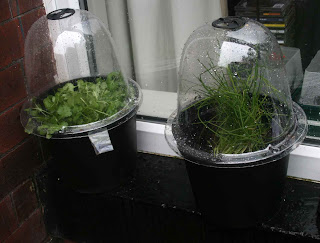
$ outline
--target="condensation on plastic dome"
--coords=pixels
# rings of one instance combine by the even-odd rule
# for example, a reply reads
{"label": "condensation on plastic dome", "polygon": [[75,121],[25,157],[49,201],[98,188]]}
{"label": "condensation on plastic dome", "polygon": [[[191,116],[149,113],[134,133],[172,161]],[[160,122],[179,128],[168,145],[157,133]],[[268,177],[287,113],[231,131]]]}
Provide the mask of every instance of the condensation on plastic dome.
{"label": "condensation on plastic dome", "polygon": [[[106,75],[114,71],[122,71],[121,67],[118,60],[115,47],[110,33],[103,23],[91,13],[84,10],[63,9],[57,10],[45,16],[43,16],[34,23],[28,32],[25,43],[25,56],[26,76],[30,94],[36,96],[52,87],[56,85],[73,79],[92,76]],[[60,11],[65,11],[63,15],[58,15]]]}
{"label": "condensation on plastic dome", "polygon": [[[265,27],[256,21],[245,18],[228,17],[216,20],[211,24],[207,24],[196,29],[189,37],[184,47],[181,58],[179,74],[178,93],[178,105],[177,110],[168,120],[165,134],[170,147],[184,158],[201,163],[211,165],[222,163],[228,164],[257,161],[277,155],[285,156],[302,141],[306,132],[306,118],[300,107],[292,102],[289,85],[287,79],[281,49],[272,33]],[[217,145],[217,137],[224,133],[216,133],[217,130],[226,129],[223,123],[228,123],[232,130],[233,124],[228,120],[222,120],[220,109],[230,109],[222,102],[229,99],[231,103],[238,99],[240,103],[246,98],[244,105],[247,109],[257,109],[264,112],[254,123],[266,124],[265,132],[261,133],[265,140],[259,148],[235,149],[236,153],[229,153],[227,146]],[[243,119],[239,113],[231,109],[230,113],[234,114],[234,121]],[[204,130],[214,130],[214,136],[204,138]],[[260,129],[259,126],[243,126],[240,130]],[[250,136],[249,132],[235,136]],[[220,146],[223,150],[216,149]]]}
{"label": "condensation on plastic dome", "polygon": [[[133,110],[137,110],[141,101],[141,91],[139,86],[132,80],[126,77],[118,58],[116,47],[109,31],[106,27],[99,19],[89,12],[84,10],[65,9],[61,9],[52,12],[47,15],[42,17],[35,22],[28,32],[25,43],[25,69],[28,94],[28,99],[25,103],[21,115],[21,122],[25,126],[31,117],[24,110],[32,106],[33,99],[42,96],[55,87],[60,87],[67,82],[73,82],[80,79],[93,81],[97,77],[106,78],[110,73],[115,73],[121,76],[118,80],[124,81],[123,89],[127,97],[127,105],[116,114],[101,122],[94,123],[87,126],[68,128],[64,131],[75,132],[81,132],[98,128],[114,122]],[[125,92],[129,90],[132,92]]]}

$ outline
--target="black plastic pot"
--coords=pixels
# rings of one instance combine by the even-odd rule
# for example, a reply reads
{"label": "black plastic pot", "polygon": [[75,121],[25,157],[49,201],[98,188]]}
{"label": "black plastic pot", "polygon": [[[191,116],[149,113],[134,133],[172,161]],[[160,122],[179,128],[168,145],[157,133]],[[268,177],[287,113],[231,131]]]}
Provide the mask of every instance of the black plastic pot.
{"label": "black plastic pot", "polygon": [[[61,179],[69,185],[75,190],[84,193],[98,193],[113,189],[124,183],[133,175],[136,165],[136,155],[137,151],[136,134],[136,115],[132,112],[120,120],[125,121],[119,125],[109,130],[114,124],[111,124],[107,126],[110,137],[114,150],[97,155],[88,137],[80,134],[71,138],[66,138],[52,139],[44,141],[48,145],[53,157],[55,165],[61,175]],[[96,131],[105,130],[103,128]]]}
{"label": "black plastic pot", "polygon": [[288,155],[279,160],[273,161],[261,161],[261,163],[251,166],[241,166],[229,168],[210,167],[186,161],[186,166],[190,181],[197,205],[207,223],[220,227],[231,228],[245,228],[254,226],[271,218],[280,209],[287,171],[289,156]]}
{"label": "black plastic pot", "polygon": [[[202,124],[199,120],[199,114],[205,121],[208,113],[214,114],[212,109],[206,109],[202,112],[197,112],[194,106],[184,110],[179,115],[176,111],[171,114],[166,125],[165,132],[166,139],[171,148],[178,154],[186,160],[186,167],[197,206],[203,217],[208,224],[223,228],[246,228],[254,226],[273,217],[279,209],[282,201],[286,178],[290,152],[301,143],[306,134],[307,130],[306,117],[304,112],[297,104],[293,103],[293,111],[297,117],[294,120],[295,124],[288,132],[285,136],[280,137],[266,148],[259,151],[243,153],[244,154],[222,154],[214,155],[209,143],[207,142],[212,134],[208,129],[204,129]],[[271,130],[276,129],[271,122]]]}
{"label": "black plastic pot", "polygon": [[210,24],[206,24],[193,31],[186,42],[182,52],[179,71],[177,109],[170,116],[165,127],[165,136],[170,147],[179,155],[187,160],[187,168],[194,194],[199,208],[207,222],[221,227],[242,228],[253,226],[272,217],[279,208],[285,183],[289,155],[305,138],[307,130],[307,121],[305,113],[296,103],[292,102],[280,47],[270,31],[258,22],[245,18],[227,17],[217,19]]}
{"label": "black plastic pot", "polygon": [[277,157],[273,156],[267,159],[250,162],[228,163],[212,163],[206,158],[210,151],[205,134],[202,126],[197,119],[197,113],[193,107],[180,114],[180,119],[190,119],[189,123],[180,125],[174,124],[172,127],[172,132],[175,138],[180,153],[186,160],[186,166],[190,181],[197,205],[205,220],[209,224],[225,228],[245,228],[257,225],[259,223],[270,219],[279,209],[282,198],[287,171],[289,155]]}

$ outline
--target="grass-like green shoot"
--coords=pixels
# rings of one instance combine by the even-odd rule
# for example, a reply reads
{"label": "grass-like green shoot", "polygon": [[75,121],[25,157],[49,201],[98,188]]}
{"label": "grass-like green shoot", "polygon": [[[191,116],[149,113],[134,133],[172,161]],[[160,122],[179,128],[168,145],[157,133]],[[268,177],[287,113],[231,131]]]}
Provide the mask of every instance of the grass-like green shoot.
{"label": "grass-like green shoot", "polygon": [[[272,140],[271,122],[275,112],[272,106],[269,91],[279,95],[279,91],[275,89],[263,75],[260,70],[258,62],[254,63],[253,67],[234,70],[230,65],[225,69],[215,67],[212,60],[209,56],[209,60],[206,64],[198,60],[204,70],[200,75],[196,77],[199,82],[201,87],[198,91],[202,98],[185,109],[196,108],[198,120],[196,124],[203,124],[202,134],[215,155],[222,153],[225,154],[237,154],[256,151],[265,148]],[[215,85],[209,85],[204,80],[204,75],[209,76]],[[209,112],[210,117],[207,113],[204,118],[203,114]]]}

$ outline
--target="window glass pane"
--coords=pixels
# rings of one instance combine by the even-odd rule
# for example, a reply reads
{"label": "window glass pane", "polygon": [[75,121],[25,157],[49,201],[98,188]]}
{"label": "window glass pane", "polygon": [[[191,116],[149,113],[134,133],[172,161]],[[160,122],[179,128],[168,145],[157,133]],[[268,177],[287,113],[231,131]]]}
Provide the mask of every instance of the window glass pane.
{"label": "window glass pane", "polygon": [[177,99],[176,95],[180,60],[183,47],[191,33],[200,26],[211,22],[219,17],[230,16],[237,16],[248,17],[257,20],[266,26],[276,37],[281,47],[291,93],[293,100],[298,103],[305,109],[309,122],[309,128],[308,139],[317,140],[320,135],[320,51],[320,17],[319,13],[320,7],[320,0],[185,0],[87,0],[88,10],[98,16],[108,27],[114,39],[119,51],[119,55],[127,75],[137,81],[143,90],[144,98],[139,114],[148,117],[156,117],[166,119],[177,106]]}
{"label": "window glass pane", "polygon": [[[88,9],[104,21],[107,25],[119,49],[119,54],[128,76],[136,80],[140,85],[143,90],[144,96],[144,101],[139,112],[140,115],[151,117],[156,117],[166,119],[169,115],[176,107],[176,97],[178,73],[182,49],[190,34],[197,28],[205,23],[211,23],[213,19],[216,19],[223,16],[227,16],[227,0],[204,0],[202,1],[194,0],[105,0],[88,0]],[[160,101],[165,99],[165,103]]]}
{"label": "window glass pane", "polygon": [[320,2],[316,0],[229,0],[229,15],[245,16],[257,20],[267,26],[276,37],[281,46],[286,66],[287,75],[293,100],[302,106],[306,113],[309,125],[309,130],[306,142],[318,143],[320,134],[320,124],[319,120],[320,114],[320,52],[318,53],[320,49],[320,18],[319,14],[320,6]]}

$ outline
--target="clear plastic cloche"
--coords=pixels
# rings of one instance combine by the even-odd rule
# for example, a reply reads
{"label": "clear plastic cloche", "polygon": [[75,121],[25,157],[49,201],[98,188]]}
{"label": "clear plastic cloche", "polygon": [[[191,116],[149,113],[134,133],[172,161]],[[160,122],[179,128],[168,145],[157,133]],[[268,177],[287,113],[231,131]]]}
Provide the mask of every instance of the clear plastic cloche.
{"label": "clear plastic cloche", "polygon": [[137,83],[126,77],[121,67],[113,40],[109,31],[101,21],[86,10],[61,9],[52,12],[36,21],[29,30],[25,43],[25,69],[28,92],[28,101],[24,104],[21,114],[21,121],[27,132],[42,136],[53,137],[61,135],[71,135],[91,131],[105,126],[114,127],[128,119],[135,114],[141,101],[141,92]]}
{"label": "clear plastic cloche", "polygon": [[179,73],[178,96],[178,107],[168,120],[165,131],[166,138],[170,146],[176,153],[193,162],[210,166],[221,165],[235,165],[243,163],[266,162],[268,158],[279,159],[287,155],[303,141],[307,131],[306,116],[301,108],[292,101],[281,50],[276,39],[267,28],[255,21],[247,18],[225,17],[200,27],[191,34],[184,47],[182,54]]}

